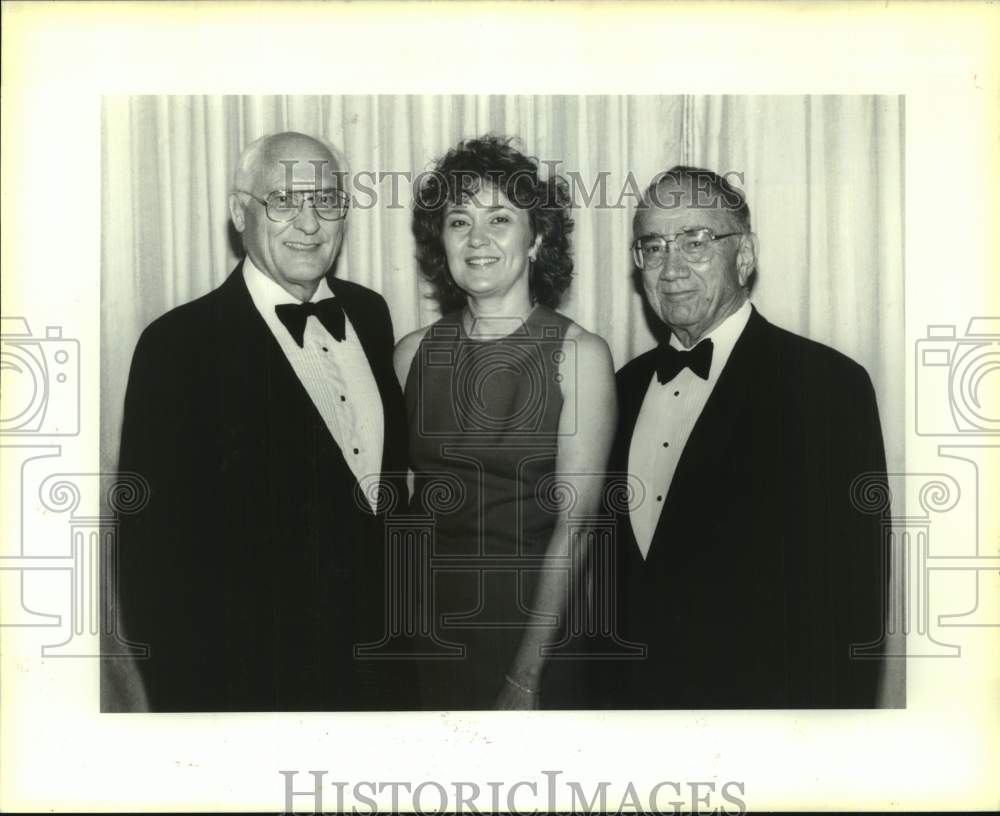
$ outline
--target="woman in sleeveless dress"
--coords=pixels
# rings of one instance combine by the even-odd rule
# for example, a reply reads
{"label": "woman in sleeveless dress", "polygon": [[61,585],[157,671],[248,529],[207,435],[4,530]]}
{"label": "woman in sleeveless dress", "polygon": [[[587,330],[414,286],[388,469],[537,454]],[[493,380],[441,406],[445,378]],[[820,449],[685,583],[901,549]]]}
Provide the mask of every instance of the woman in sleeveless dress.
{"label": "woman in sleeveless dress", "polygon": [[506,139],[488,137],[462,142],[443,157],[418,190],[413,224],[422,272],[434,288],[443,318],[403,338],[396,347],[395,367],[406,396],[413,489],[410,512],[433,527],[428,569],[432,584],[421,614],[434,630],[435,648],[418,662],[422,707],[433,709],[527,709],[561,704],[542,681],[549,647],[557,649],[567,638],[567,602],[583,559],[579,522],[598,509],[616,417],[613,365],[606,342],[554,310],[571,280],[569,197],[562,178],[540,179],[537,162],[514,149]]}

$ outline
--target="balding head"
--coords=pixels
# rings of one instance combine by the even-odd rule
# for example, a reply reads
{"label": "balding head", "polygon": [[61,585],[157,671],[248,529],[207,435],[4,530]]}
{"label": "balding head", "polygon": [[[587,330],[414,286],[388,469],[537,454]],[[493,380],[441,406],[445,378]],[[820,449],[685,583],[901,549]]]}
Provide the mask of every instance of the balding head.
{"label": "balding head", "polygon": [[[750,210],[744,192],[726,177],[708,169],[678,165],[657,175],[646,190],[636,210],[635,219],[639,217],[643,209],[654,207],[669,209],[680,207],[682,199],[701,209],[712,209],[728,216],[731,228],[751,232]],[[741,180],[743,174],[736,174]]]}
{"label": "balding head", "polygon": [[283,132],[262,137],[249,144],[241,154],[234,175],[234,188],[229,201],[233,224],[242,237],[249,258],[258,269],[300,300],[310,299],[323,276],[331,269],[343,238],[344,220],[326,220],[316,215],[311,197],[291,220],[277,220],[269,215],[266,202],[270,194],[344,189],[345,168],[338,151],[324,139],[295,132]]}
{"label": "balding head", "polygon": [[[262,136],[248,144],[241,153],[234,172],[233,189],[252,191],[258,180],[269,168],[286,166],[288,161],[297,156],[311,154],[322,160],[324,166],[333,177],[342,179],[346,169],[339,151],[326,139],[291,131]],[[317,178],[318,166],[314,171],[312,165],[307,164],[301,169],[309,177],[308,182],[314,182]]]}

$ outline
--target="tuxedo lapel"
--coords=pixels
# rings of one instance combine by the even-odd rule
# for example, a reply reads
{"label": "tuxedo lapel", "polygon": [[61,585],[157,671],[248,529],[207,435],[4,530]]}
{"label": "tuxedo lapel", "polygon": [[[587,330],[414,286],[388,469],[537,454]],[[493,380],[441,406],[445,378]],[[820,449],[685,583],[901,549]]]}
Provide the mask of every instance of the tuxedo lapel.
{"label": "tuxedo lapel", "polygon": [[647,562],[653,561],[654,556],[663,557],[666,548],[658,545],[661,538],[668,539],[672,525],[671,520],[679,512],[687,512],[697,497],[689,493],[705,488],[704,478],[699,478],[699,474],[716,473],[715,484],[725,480],[728,469],[726,455],[739,428],[746,428],[752,394],[753,375],[760,359],[762,334],[767,324],[754,308],[746,327],[735,344],[728,360],[689,436],[679,460],[658,520],[647,557]]}
{"label": "tuxedo lapel", "polygon": [[254,304],[243,277],[241,262],[219,289],[219,316],[216,323],[219,386],[225,416],[234,418],[226,427],[237,428],[239,416],[245,418],[251,432],[259,435],[265,427],[276,444],[282,444],[282,436],[311,430],[314,439],[326,440],[326,453],[349,472],[349,468],[338,443],[329,432],[321,415],[273,334]]}
{"label": "tuxedo lapel", "polygon": [[622,450],[619,451],[619,465],[626,470],[628,463],[628,454],[634,429],[650,382],[655,370],[656,348],[638,357],[628,373],[628,379],[622,383],[619,389],[619,425],[623,430],[628,428],[628,432],[619,435]]}

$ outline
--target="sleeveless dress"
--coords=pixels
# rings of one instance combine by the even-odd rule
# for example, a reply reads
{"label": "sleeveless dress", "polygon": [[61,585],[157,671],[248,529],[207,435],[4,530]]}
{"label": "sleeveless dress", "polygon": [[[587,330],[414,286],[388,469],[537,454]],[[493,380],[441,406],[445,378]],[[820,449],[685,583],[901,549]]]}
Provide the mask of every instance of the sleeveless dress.
{"label": "sleeveless dress", "polygon": [[555,475],[559,420],[563,405],[558,366],[564,358],[563,341],[571,320],[539,304],[509,336],[472,340],[464,330],[460,312],[448,314],[428,329],[411,364],[405,387],[414,493],[409,512],[431,519],[430,597],[423,599],[422,614],[447,654],[418,660],[421,706],[428,709],[490,709],[494,706],[527,625],[554,626],[555,620],[531,612],[540,566],[557,519],[554,503],[545,493]]}

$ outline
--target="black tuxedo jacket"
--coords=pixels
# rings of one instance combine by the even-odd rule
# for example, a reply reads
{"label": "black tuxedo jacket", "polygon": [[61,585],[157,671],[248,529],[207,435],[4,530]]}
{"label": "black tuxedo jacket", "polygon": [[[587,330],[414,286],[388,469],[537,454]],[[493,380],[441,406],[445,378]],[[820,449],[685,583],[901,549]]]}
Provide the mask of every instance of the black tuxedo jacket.
{"label": "black tuxedo jacket", "polygon": [[[239,265],[219,289],[161,316],[142,333],[134,354],[126,395],[119,469],[140,474],[150,483],[150,502],[140,513],[122,518],[119,541],[118,609],[126,638],[150,646],[150,659],[137,661],[153,711],[306,710],[410,707],[401,667],[353,660],[353,644],[379,640],[383,620],[381,519],[358,500],[356,479],[310,398],[251,299]],[[330,277],[329,283],[359,336],[381,394],[385,420],[383,472],[403,471],[406,461],[405,409],[392,367],[393,331],[385,301],[369,289]]]}
{"label": "black tuxedo jacket", "polygon": [[[864,369],[840,353],[771,325],[754,310],[683,450],[646,559],[639,552],[627,512],[617,522],[617,608],[620,634],[649,648],[646,660],[615,664],[598,683],[599,707],[652,708],[694,708],[875,707],[882,661],[850,659],[850,646],[880,639],[886,588],[879,519],[854,509],[850,484],[860,473],[885,471],[884,448],[872,386]],[[655,367],[655,349],[631,361],[618,372],[619,424],[609,472],[627,472],[632,433]],[[647,501],[663,490],[646,484]]]}

